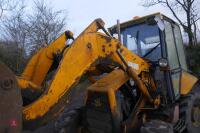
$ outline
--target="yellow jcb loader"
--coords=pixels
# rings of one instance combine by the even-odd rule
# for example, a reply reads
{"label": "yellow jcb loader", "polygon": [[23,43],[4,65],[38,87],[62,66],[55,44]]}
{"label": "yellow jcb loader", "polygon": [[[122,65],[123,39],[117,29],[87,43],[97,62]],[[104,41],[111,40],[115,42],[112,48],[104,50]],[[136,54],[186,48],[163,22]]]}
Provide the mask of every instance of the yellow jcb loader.
{"label": "yellow jcb loader", "polygon": [[[198,133],[200,130],[200,89],[198,79],[188,71],[180,29],[177,23],[162,14],[159,13],[132,20],[109,28],[109,33],[104,27],[104,22],[100,19],[96,20],[90,25],[74,40],[70,46],[66,46],[66,39],[73,39],[72,33],[68,31],[62,35],[50,45],[40,50],[32,57],[21,76],[17,78],[17,82],[22,92],[23,106],[22,110],[23,122],[23,129],[33,130],[46,124],[53,121],[55,132],[59,132],[74,133],[78,132],[85,133],[132,133],[136,132],[147,133],[166,133],[179,132]],[[6,84],[15,84],[14,78],[9,79],[2,76],[1,83],[6,83],[3,81],[10,81]],[[13,125],[13,121],[8,127],[21,129]],[[20,120],[14,118],[14,122],[19,122],[20,126]],[[12,88],[18,90],[17,85]],[[16,117],[20,115],[16,114]],[[102,32],[97,31],[102,30]]]}

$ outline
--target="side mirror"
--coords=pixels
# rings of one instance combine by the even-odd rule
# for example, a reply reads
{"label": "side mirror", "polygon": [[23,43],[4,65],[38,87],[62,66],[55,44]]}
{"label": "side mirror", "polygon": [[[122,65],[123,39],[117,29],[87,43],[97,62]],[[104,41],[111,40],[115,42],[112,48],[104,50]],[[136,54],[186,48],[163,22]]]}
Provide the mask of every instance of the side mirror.
{"label": "side mirror", "polygon": [[152,16],[146,19],[146,23],[149,25],[158,25],[159,28],[162,32],[165,28],[165,26],[163,22],[160,18],[161,17],[154,16]]}
{"label": "side mirror", "polygon": [[158,64],[160,68],[161,71],[166,71],[171,70],[169,68],[169,64],[167,59],[163,58],[161,58],[160,60],[159,58]]}
{"label": "side mirror", "polygon": [[155,17],[154,19],[156,22],[158,26],[161,31],[164,31],[165,27],[164,23],[159,17]]}
{"label": "side mirror", "polygon": [[157,23],[155,19],[155,16],[150,16],[152,17],[148,17],[146,20],[146,24],[149,25],[156,25]]}

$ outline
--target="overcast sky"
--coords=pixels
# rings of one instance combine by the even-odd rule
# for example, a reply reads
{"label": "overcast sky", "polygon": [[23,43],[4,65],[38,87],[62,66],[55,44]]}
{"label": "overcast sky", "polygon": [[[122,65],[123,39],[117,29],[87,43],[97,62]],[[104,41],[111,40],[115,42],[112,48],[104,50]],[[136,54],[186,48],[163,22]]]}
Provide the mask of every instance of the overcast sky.
{"label": "overcast sky", "polygon": [[[68,19],[67,24],[67,28],[72,31],[74,32],[75,36],[85,29],[93,20],[97,18],[101,18],[105,21],[106,25],[106,27],[109,27],[115,24],[117,19],[120,19],[121,22],[126,21],[131,19],[135,16],[143,16],[148,14],[157,12],[161,12],[167,15],[168,16],[172,17],[169,11],[160,6],[156,6],[151,8],[144,8],[142,5],[142,1],[140,0],[51,0],[51,4],[58,10],[65,10],[68,12],[67,15]],[[47,3],[50,0],[46,0]]]}
{"label": "overcast sky", "polygon": [[135,16],[142,16],[158,12],[160,12],[166,15],[175,20],[173,16],[170,11],[162,6],[157,5],[150,8],[146,8],[142,6],[142,0],[45,0],[45,3],[46,2],[52,6],[57,10],[64,10],[68,13],[66,13],[67,19],[67,30],[71,30],[77,37],[80,33],[80,32],[84,30],[94,19],[98,18],[102,18],[106,24],[107,28],[115,24],[116,24],[116,20],[119,19],[121,23],[122,22],[132,19]]}

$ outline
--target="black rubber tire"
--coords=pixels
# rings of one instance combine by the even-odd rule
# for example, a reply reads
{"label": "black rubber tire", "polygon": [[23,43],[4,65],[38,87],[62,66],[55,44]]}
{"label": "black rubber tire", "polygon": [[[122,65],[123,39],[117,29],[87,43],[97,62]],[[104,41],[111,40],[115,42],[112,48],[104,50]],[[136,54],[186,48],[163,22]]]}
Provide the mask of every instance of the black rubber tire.
{"label": "black rubber tire", "polygon": [[54,124],[54,129],[56,133],[77,133],[80,128],[80,127],[82,120],[82,113],[83,107],[85,103],[84,103],[86,96],[86,89],[90,84],[90,82],[86,80],[85,80],[81,82],[76,86],[74,88],[75,91],[72,100],[71,100],[69,105],[66,106],[64,110],[59,116],[56,120]]}
{"label": "black rubber tire", "polygon": [[86,96],[82,93],[78,95],[76,95],[74,96],[78,98],[71,101],[71,104],[68,105],[60,115],[56,121],[55,120],[54,128],[56,133],[77,133],[81,124],[82,120],[82,114],[83,106],[84,96]]}
{"label": "black rubber tire", "polygon": [[173,133],[173,126],[170,124],[160,120],[151,120],[151,121],[144,124],[141,128],[140,133]]}
{"label": "black rubber tire", "polygon": [[122,105],[121,94],[120,92],[116,93],[118,94],[116,98],[117,100],[117,106],[115,112],[111,113],[109,109],[107,111],[107,109],[105,110],[101,108],[99,108],[88,106],[86,104],[85,114],[86,118],[84,119],[86,122],[85,126],[84,124],[84,129],[85,129],[84,133],[121,133],[122,131],[121,124],[122,118],[121,103]]}
{"label": "black rubber tire", "polygon": [[[181,119],[185,121],[185,125],[186,129],[185,132],[190,133],[199,133],[200,131],[200,86],[198,85],[196,85],[193,89],[193,90],[190,94],[186,96],[182,96],[180,102],[180,115]],[[194,111],[194,105],[196,110],[196,106],[198,108],[197,115],[198,116],[196,117],[196,115],[192,115]],[[194,123],[194,117],[196,118],[197,118],[197,119],[198,123]]]}
{"label": "black rubber tire", "polygon": [[69,109],[67,108],[60,116],[55,123],[55,132],[58,133],[77,133],[78,131],[78,130],[80,123],[80,110],[78,109]]}

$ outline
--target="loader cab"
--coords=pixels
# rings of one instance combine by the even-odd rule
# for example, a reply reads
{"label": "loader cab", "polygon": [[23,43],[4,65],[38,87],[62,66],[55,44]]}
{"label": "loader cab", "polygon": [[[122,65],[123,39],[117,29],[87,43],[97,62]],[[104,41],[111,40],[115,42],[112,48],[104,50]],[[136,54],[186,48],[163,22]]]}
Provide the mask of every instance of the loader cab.
{"label": "loader cab", "polygon": [[[163,67],[168,67],[168,71],[161,71],[161,69],[157,70],[154,76],[157,80],[161,80],[162,84],[166,94],[170,101],[174,102],[180,97],[181,93],[181,77],[184,71],[187,71],[187,68],[181,32],[178,24],[169,18],[159,13],[131,20],[120,24],[121,41],[127,48],[141,57],[146,59],[153,63],[157,64],[157,68],[159,67],[159,64],[167,66],[160,66]],[[118,36],[117,30],[117,25],[116,25],[108,29],[114,37]]]}

